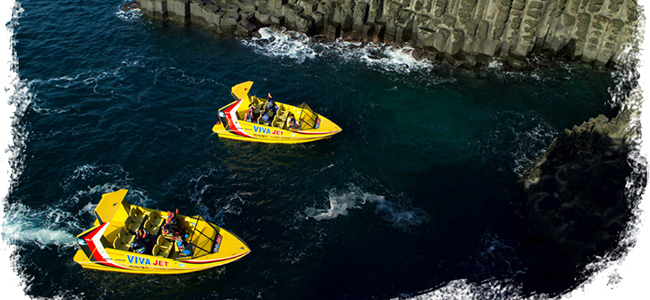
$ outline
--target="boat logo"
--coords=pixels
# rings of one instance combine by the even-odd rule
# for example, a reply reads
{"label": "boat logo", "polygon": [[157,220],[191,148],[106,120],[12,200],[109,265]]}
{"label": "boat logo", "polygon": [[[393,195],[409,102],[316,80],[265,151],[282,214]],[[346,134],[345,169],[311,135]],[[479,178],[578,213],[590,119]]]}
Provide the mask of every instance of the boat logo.
{"label": "boat logo", "polygon": [[275,135],[283,135],[283,131],[281,130],[275,130],[271,131],[271,129],[258,126],[252,126],[254,127],[254,131],[258,133],[272,134]]}
{"label": "boat logo", "polygon": [[150,265],[155,266],[167,266],[168,262],[164,261],[156,260],[152,263],[150,259],[148,258],[136,256],[132,256],[127,254],[127,258],[130,264]]}
{"label": "boat logo", "polygon": [[219,251],[221,240],[222,242],[222,236],[220,235],[218,235],[215,241],[215,244],[213,249],[213,253],[215,253]]}

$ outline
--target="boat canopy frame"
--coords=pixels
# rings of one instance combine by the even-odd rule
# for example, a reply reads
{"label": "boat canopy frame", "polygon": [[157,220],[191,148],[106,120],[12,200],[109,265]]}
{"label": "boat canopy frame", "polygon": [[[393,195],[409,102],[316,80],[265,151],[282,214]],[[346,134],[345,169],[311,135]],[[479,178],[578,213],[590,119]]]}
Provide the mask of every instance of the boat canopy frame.
{"label": "boat canopy frame", "polygon": [[[219,227],[205,220],[202,216],[198,215],[189,218],[195,219],[196,221],[194,228],[188,238],[189,241],[192,241],[196,233],[201,235],[211,242],[210,247],[212,250],[214,246],[219,235]],[[211,250],[207,250],[200,246],[193,243],[191,243],[192,247],[202,250],[205,254],[197,255],[196,249],[192,249],[189,258],[196,258],[213,253]],[[206,234],[202,231],[198,229],[199,222],[204,221],[208,226],[212,228],[215,232],[214,238]]]}
{"label": "boat canopy frame", "polygon": [[318,129],[320,122],[318,114],[314,112],[305,102],[297,106],[297,108],[301,109],[299,121],[300,126],[299,129],[301,130]]}

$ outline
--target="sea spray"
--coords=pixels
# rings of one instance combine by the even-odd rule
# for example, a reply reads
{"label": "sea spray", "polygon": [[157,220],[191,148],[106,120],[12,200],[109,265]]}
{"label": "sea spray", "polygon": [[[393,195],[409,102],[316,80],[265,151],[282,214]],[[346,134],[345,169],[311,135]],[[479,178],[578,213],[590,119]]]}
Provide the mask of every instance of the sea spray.
{"label": "sea spray", "polygon": [[257,53],[274,57],[286,57],[294,60],[299,64],[317,57],[334,57],[349,62],[360,62],[374,69],[402,74],[406,74],[416,71],[430,71],[433,67],[433,62],[426,60],[416,60],[413,55],[414,48],[410,46],[398,47],[385,44],[350,42],[339,39],[334,42],[319,41],[302,33],[281,29],[266,27],[259,30],[261,37],[242,41],[243,44],[252,47]]}
{"label": "sea spray", "polygon": [[132,22],[141,21],[140,17],[144,15],[141,11],[140,9],[135,6],[135,2],[130,2],[133,4],[129,5],[128,3],[126,4],[121,4],[115,13],[117,17],[125,21]]}
{"label": "sea spray", "polygon": [[242,43],[251,47],[257,52],[264,55],[275,57],[287,57],[297,61],[298,63],[302,63],[307,59],[311,59],[317,56],[318,52],[314,48],[313,39],[304,34],[284,29],[273,29],[266,27],[259,30],[261,37],[248,40],[243,40]]}
{"label": "sea spray", "polygon": [[394,226],[401,228],[419,225],[427,219],[426,214],[422,211],[415,209],[408,209],[385,199],[386,197],[363,191],[351,183],[346,190],[340,191],[333,189],[328,191],[328,199],[327,208],[308,207],[305,211],[306,217],[314,219],[318,221],[335,219],[342,216],[346,216],[350,210],[359,209],[366,204],[372,203],[375,204],[375,212]]}
{"label": "sea spray", "polygon": [[20,203],[10,205],[3,222],[2,231],[3,238],[9,239],[12,243],[23,244],[35,244],[42,249],[53,245],[64,249],[75,246],[75,235],[72,233],[81,233],[82,228],[79,223],[78,218],[69,212],[57,208],[45,207],[38,209],[34,209]]}

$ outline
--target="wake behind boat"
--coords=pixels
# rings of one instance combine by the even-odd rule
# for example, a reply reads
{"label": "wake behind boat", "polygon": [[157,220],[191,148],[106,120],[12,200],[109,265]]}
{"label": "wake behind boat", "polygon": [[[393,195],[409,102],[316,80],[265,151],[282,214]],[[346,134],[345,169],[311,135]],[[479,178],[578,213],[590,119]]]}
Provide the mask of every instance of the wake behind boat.
{"label": "wake behind boat", "polygon": [[265,99],[249,95],[253,82],[249,81],[232,86],[232,95],[236,100],[218,110],[220,120],[213,126],[213,130],[219,137],[238,140],[271,143],[285,143],[289,144],[315,141],[329,138],[342,131],[340,127],[328,119],[312,111],[306,103],[296,106],[278,102],[269,103],[269,99]]}
{"label": "wake behind boat", "polygon": [[[89,229],[77,236],[77,243],[80,249],[75,253],[74,260],[84,268],[129,273],[160,274],[175,274],[199,271],[223,265],[238,260],[251,252],[248,246],[237,236],[205,220],[199,216],[187,216],[175,215],[174,232],[165,232],[165,224],[169,213],[133,205],[123,199],[129,190],[124,189],[104,194],[95,210],[96,219],[93,228]],[[140,240],[139,232],[144,230],[150,234],[147,240],[149,245]]]}

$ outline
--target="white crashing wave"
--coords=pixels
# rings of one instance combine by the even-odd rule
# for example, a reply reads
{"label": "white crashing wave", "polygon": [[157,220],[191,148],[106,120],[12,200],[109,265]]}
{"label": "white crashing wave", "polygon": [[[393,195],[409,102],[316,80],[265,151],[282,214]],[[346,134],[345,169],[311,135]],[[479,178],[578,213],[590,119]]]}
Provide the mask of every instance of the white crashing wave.
{"label": "white crashing wave", "polygon": [[326,208],[320,208],[310,207],[305,210],[306,215],[318,221],[335,219],[340,216],[346,216],[351,209],[360,209],[366,204],[371,203],[375,204],[375,213],[379,214],[382,218],[397,227],[404,227],[418,225],[426,220],[426,215],[422,211],[407,209],[392,202],[386,200],[384,196],[377,195],[363,191],[354,185],[350,185],[349,190],[342,192],[333,189],[328,192],[328,203]]}
{"label": "white crashing wave", "polygon": [[401,74],[407,74],[413,71],[429,71],[433,68],[433,64],[427,60],[416,60],[413,56],[414,47],[406,46],[402,48],[380,44],[369,43],[356,51],[352,51],[352,59],[359,57],[361,61],[368,65],[381,68],[386,71],[394,71]]}
{"label": "white crashing wave", "polygon": [[335,57],[351,62],[361,62],[371,67],[386,71],[407,74],[414,71],[430,71],[434,66],[429,60],[418,60],[413,57],[413,48],[409,46],[401,48],[383,44],[353,42],[345,42],[340,39],[335,42],[320,43],[302,33],[288,30],[265,27],[259,30],[261,37],[243,41],[244,44],[251,47],[261,54],[274,57],[285,57],[293,59],[300,63],[308,59],[313,59],[320,56]]}
{"label": "white crashing wave", "polygon": [[250,40],[244,40],[243,43],[248,46],[253,47],[258,53],[274,57],[286,57],[297,60],[299,63],[303,63],[307,58],[311,59],[316,57],[318,55],[311,38],[303,34],[286,30],[287,29],[278,30],[267,28],[263,28],[259,30],[261,38],[253,38]]}
{"label": "white crashing wave", "polygon": [[9,206],[2,225],[2,236],[12,244],[34,244],[43,249],[49,246],[56,246],[64,248],[74,247],[75,243],[75,236],[71,232],[80,232],[84,229],[76,222],[76,218],[73,214],[64,211],[58,208],[47,208],[40,210],[33,209],[19,203]]}
{"label": "white crashing wave", "polygon": [[134,8],[126,10],[122,10],[120,5],[117,10],[116,15],[119,18],[125,21],[139,21],[140,18],[143,14],[139,8]]}

